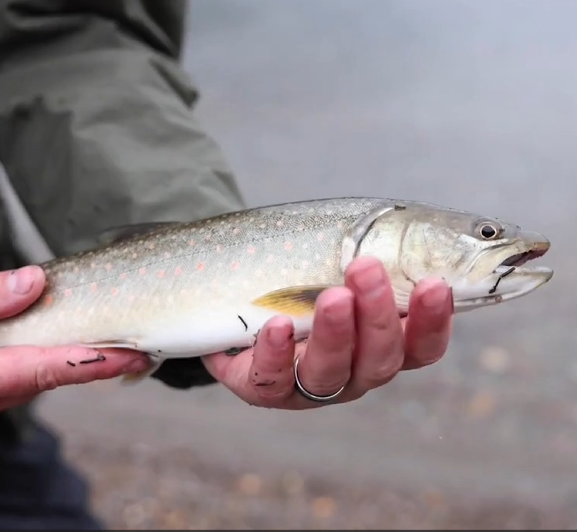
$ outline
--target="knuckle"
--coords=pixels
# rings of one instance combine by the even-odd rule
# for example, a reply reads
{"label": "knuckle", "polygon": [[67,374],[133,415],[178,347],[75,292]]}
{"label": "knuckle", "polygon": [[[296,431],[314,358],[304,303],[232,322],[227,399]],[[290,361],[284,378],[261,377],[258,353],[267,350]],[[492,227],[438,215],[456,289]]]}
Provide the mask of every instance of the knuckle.
{"label": "knuckle", "polygon": [[367,384],[368,389],[373,389],[381,386],[387,383],[401,370],[403,363],[403,357],[390,357],[387,361],[373,368],[361,376],[361,381]]}
{"label": "knuckle", "polygon": [[59,381],[53,370],[49,367],[43,363],[37,365],[34,376],[34,386],[39,392],[43,392],[53,390],[59,386]]}
{"label": "knuckle", "polygon": [[387,333],[387,334],[400,333],[401,329],[400,325],[401,322],[396,308],[392,310],[387,308],[380,307],[371,312],[367,312],[363,315],[367,327],[380,334]]}
{"label": "knuckle", "polygon": [[306,379],[300,378],[300,381],[305,389],[314,394],[323,396],[333,394],[350,381],[350,371],[344,374],[342,373],[338,376],[331,376],[320,379]]}
{"label": "knuckle", "polygon": [[257,373],[253,373],[250,380],[250,383],[256,395],[262,400],[274,402],[285,400],[293,393],[292,385],[287,379],[280,377],[273,377],[261,375]]}

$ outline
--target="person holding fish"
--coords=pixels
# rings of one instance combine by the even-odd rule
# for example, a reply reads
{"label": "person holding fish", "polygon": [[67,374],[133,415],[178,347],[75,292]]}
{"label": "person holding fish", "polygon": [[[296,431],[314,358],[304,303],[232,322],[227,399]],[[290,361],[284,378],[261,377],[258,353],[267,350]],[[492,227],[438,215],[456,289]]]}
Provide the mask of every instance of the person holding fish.
{"label": "person holding fish", "polygon": [[[138,343],[112,342],[48,346],[32,340],[45,332],[41,320],[34,322],[34,311],[54,305],[45,269],[31,265],[97,247],[98,235],[113,227],[177,220],[205,219],[245,207],[232,173],[215,142],[202,130],[193,113],[199,94],[180,65],[187,4],[179,1],[63,0],[59,1],[3,0],[0,4],[0,161],[6,170],[1,179],[0,256],[0,402],[0,529],[98,529],[103,526],[90,515],[79,477],[60,457],[55,436],[31,415],[36,397],[57,387],[125,376],[149,375],[171,387],[183,389],[219,383],[246,403],[267,408],[303,410],[353,401],[391,381],[401,371],[426,367],[443,357],[450,339],[454,300],[447,282],[433,275],[418,282],[407,299],[409,309],[400,317],[388,272],[379,257],[351,255],[341,282],[309,293],[292,294],[291,305],[309,304],[311,333],[300,339],[292,319],[274,310],[282,307],[280,298],[270,295],[259,302],[269,313],[264,326],[254,333],[255,342],[234,353],[224,350],[203,356],[165,359],[160,366],[138,349]],[[506,230],[493,221],[470,228],[481,243],[502,236]],[[504,276],[512,284],[517,274],[499,260],[491,269],[487,282],[496,287]],[[21,346],[1,341],[10,331],[23,330]],[[244,317],[237,315],[238,335],[253,335]],[[60,500],[58,508],[47,503],[46,493],[37,494],[39,485],[50,486],[52,500]],[[80,274],[64,262],[53,263],[64,276]],[[92,282],[93,298],[84,295],[81,304],[95,303],[99,285]],[[110,286],[108,294],[119,292],[119,286]],[[103,268],[114,269],[114,262],[105,262]],[[144,266],[136,270],[146,276]],[[529,247],[517,251],[532,253]],[[65,497],[74,488],[74,497]]]}

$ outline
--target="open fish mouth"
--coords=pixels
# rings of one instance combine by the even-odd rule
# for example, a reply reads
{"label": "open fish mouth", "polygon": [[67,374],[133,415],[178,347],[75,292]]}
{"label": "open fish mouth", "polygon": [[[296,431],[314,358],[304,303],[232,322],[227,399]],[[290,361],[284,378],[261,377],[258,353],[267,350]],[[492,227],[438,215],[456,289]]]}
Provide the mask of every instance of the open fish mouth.
{"label": "open fish mouth", "polygon": [[[547,242],[541,242],[535,244],[532,249],[525,252],[519,253],[512,255],[506,259],[497,267],[496,272],[500,273],[505,270],[509,270],[513,268],[517,269],[526,264],[527,262],[535,260],[545,255],[550,248],[550,244]],[[526,270],[531,268],[522,268]]]}
{"label": "open fish mouth", "polygon": [[548,250],[550,246],[544,246],[529,251],[513,255],[502,262],[500,266],[509,267],[518,267],[523,265],[527,262],[538,258],[543,256]]}
{"label": "open fish mouth", "polygon": [[532,262],[546,254],[550,246],[549,242],[540,241],[532,244],[530,249],[524,252],[512,254],[500,263],[491,274],[481,281],[471,284],[463,284],[457,283],[453,285],[453,292],[456,312],[460,312],[483,306],[496,304],[523,296],[531,292],[551,279],[553,275],[552,269]]}

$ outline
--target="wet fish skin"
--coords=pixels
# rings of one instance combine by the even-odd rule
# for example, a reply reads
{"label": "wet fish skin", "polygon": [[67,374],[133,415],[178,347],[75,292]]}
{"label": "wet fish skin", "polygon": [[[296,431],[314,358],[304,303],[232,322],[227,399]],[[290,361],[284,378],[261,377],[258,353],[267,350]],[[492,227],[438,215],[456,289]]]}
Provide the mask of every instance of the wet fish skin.
{"label": "wet fish skin", "polygon": [[[294,320],[297,335],[305,337],[310,331],[314,302],[319,293],[328,286],[342,285],[345,267],[358,255],[373,255],[382,260],[389,273],[400,312],[406,312],[411,290],[420,279],[433,275],[445,278],[453,287],[456,312],[493,304],[529,293],[552,277],[551,269],[520,267],[501,281],[495,294],[487,294],[503,271],[498,269],[502,261],[516,254],[544,254],[550,246],[548,240],[536,233],[523,231],[515,225],[470,213],[419,202],[371,198],[335,198],[269,206],[221,215],[197,222],[161,224],[158,229],[68,257],[52,260],[42,265],[47,275],[47,288],[37,303],[21,314],[0,323],[0,345],[49,345],[78,344],[134,348],[163,358],[197,356],[253,344],[255,335],[269,317],[284,313]],[[496,228],[499,238],[482,239],[478,230],[484,224]]]}

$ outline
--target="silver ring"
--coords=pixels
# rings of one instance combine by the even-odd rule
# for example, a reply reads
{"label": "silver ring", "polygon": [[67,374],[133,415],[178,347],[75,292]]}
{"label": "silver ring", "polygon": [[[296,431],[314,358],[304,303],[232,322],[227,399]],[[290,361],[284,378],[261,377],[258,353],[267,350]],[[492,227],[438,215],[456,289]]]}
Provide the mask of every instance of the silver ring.
{"label": "silver ring", "polygon": [[295,386],[299,393],[306,398],[312,401],[319,403],[323,403],[328,402],[338,397],[345,389],[347,385],[343,385],[339,390],[334,393],[329,395],[323,396],[316,395],[312,393],[305,389],[300,380],[298,374],[298,368],[299,358],[297,358],[294,364],[294,368]]}

